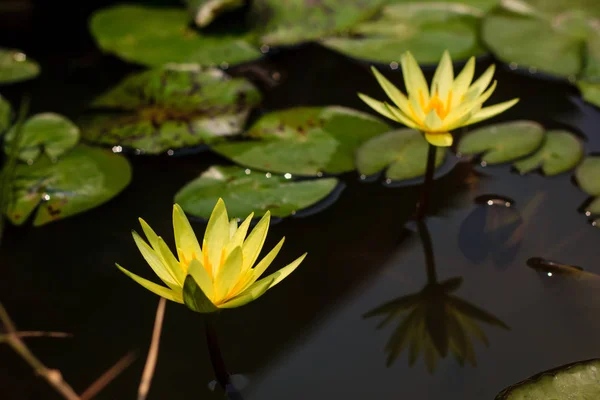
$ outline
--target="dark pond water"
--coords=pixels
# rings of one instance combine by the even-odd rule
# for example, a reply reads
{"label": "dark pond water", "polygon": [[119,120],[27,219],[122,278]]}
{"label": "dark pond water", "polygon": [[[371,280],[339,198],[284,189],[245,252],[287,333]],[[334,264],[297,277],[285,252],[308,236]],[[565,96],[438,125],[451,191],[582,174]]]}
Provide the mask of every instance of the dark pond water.
{"label": "dark pond water", "polygon": [[[521,177],[506,167],[482,168],[462,161],[448,174],[436,181],[428,224],[438,281],[463,278],[454,295],[492,314],[511,330],[480,323],[490,342],[489,348],[473,340],[477,366],[461,366],[452,354],[439,361],[433,373],[428,372],[422,353],[412,367],[407,349],[388,367],[385,346],[401,320],[376,329],[382,318],[362,318],[365,313],[393,299],[420,291],[429,282],[421,237],[407,222],[418,196],[418,187],[388,188],[380,183],[362,183],[355,172],[341,176],[347,187],[335,204],[314,216],[286,219],[272,228],[266,246],[273,246],[284,234],[288,239],[273,268],[280,267],[307,250],[309,257],[293,275],[254,304],[220,314],[217,328],[229,372],[246,376],[248,382],[242,392],[245,399],[380,399],[443,400],[492,399],[501,389],[538,372],[567,363],[600,356],[600,301],[597,296],[600,280],[531,269],[527,260],[538,257],[600,273],[597,257],[600,234],[577,209],[587,198],[571,181],[571,173],[549,178],[536,173]],[[114,266],[115,261],[149,278],[151,273],[131,240],[130,229],[138,229],[137,217],[143,216],[157,231],[170,239],[173,193],[212,164],[227,162],[208,152],[180,157],[130,157],[135,172],[132,184],[116,199],[90,212],[36,229],[9,227],[0,246],[0,299],[20,329],[72,332],[72,339],[30,339],[31,348],[48,366],[59,368],[78,392],[131,350],[137,355],[136,362],[99,394],[98,399],[135,399],[149,343],[158,298],[124,277]],[[25,90],[33,96],[32,111],[57,111],[75,119],[94,96],[134,69],[114,58],[101,56],[86,32],[86,14],[101,1],[69,11],[69,3],[55,7],[39,2],[37,12],[5,14],[0,23],[0,44],[22,48],[40,60],[44,74],[31,83],[1,89],[14,103]],[[255,79],[266,94],[262,112],[293,106],[336,104],[366,110],[354,93],[380,94],[367,66],[312,45],[272,54],[257,63],[229,71]],[[207,389],[213,375],[204,338],[203,318],[181,306],[168,303],[159,357],[149,399],[221,399],[224,394]],[[491,103],[519,96],[522,103],[502,116],[503,120],[522,118],[537,120],[548,127],[569,127],[587,138],[586,152],[600,152],[600,111],[570,98],[575,94],[567,85],[500,69],[498,73],[499,88]],[[0,398],[15,400],[60,398],[7,347],[0,347]],[[401,82],[399,71],[387,71],[393,81]],[[484,221],[497,229],[484,234]],[[279,82],[264,78],[279,73]],[[201,233],[206,226],[199,222],[195,227]]]}

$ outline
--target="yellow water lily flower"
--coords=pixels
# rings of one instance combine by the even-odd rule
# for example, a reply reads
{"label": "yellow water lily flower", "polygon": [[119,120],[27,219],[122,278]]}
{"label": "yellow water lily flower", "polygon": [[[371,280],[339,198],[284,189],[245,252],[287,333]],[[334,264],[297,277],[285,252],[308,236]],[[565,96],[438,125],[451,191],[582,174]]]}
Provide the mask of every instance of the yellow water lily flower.
{"label": "yellow water lily flower", "polygon": [[408,96],[403,93],[372,66],[372,70],[378,82],[395,106],[387,103],[378,101],[366,95],[359,93],[359,97],[368,105],[383,116],[423,132],[427,141],[433,145],[442,147],[451,146],[453,142],[451,131],[461,127],[476,123],[495,116],[505,111],[517,103],[520,99],[515,99],[487,107],[482,108],[483,103],[489,99],[496,87],[496,80],[489,86],[495,71],[495,65],[491,66],[472,84],[475,68],[475,58],[471,57],[458,76],[454,78],[453,64],[449,52],[445,51],[437,68],[430,89],[418,64],[410,52],[403,54],[401,58],[402,71]]}
{"label": "yellow water lily flower", "polygon": [[184,303],[193,311],[205,313],[242,306],[256,299],[283,280],[297,268],[305,257],[306,253],[285,267],[262,279],[258,280],[277,255],[284,243],[285,237],[259,262],[255,265],[266,238],[270,220],[270,212],[265,214],[246,238],[253,214],[249,215],[239,227],[236,219],[229,220],[225,204],[220,198],[210,216],[201,247],[185,214],[179,205],[175,204],[173,210],[173,225],[178,258],[175,257],[162,238],[157,235],[141,217],[140,222],[149,244],[134,231],[133,238],[142,255],[166,287],[140,277],[117,265],[119,269],[143,287],[164,298],[179,303]]}

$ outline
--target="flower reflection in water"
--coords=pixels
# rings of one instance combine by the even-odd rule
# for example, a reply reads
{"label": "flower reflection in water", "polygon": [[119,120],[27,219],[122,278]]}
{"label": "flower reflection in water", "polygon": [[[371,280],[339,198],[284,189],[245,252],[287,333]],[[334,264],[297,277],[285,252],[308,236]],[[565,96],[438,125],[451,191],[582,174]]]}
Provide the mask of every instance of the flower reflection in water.
{"label": "flower reflection in water", "polygon": [[425,223],[419,221],[418,230],[424,248],[428,282],[421,291],[397,298],[374,309],[365,314],[365,318],[384,315],[383,321],[378,325],[378,330],[396,319],[401,319],[385,348],[387,355],[387,365],[390,366],[404,350],[408,348],[410,366],[414,364],[422,351],[428,371],[434,373],[439,358],[444,358],[451,352],[461,366],[467,362],[475,366],[476,360],[472,337],[478,339],[488,347],[489,342],[479,323],[483,323],[510,330],[506,324],[488,312],[452,294],[462,285],[462,278],[456,277],[438,282],[431,238]]}

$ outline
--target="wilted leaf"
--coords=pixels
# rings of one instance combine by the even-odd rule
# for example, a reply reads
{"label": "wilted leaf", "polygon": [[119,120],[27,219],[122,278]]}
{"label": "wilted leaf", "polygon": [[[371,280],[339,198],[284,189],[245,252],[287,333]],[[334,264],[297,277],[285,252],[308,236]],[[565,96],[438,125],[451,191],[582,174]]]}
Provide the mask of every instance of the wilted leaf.
{"label": "wilted leaf", "polygon": [[97,11],[93,14],[90,24],[90,30],[103,51],[113,53],[125,60],[151,66],[159,66],[172,62],[180,63],[192,62],[204,65],[236,64],[251,61],[261,57],[261,52],[249,42],[251,36],[247,34],[202,34],[189,27],[189,15],[185,9],[147,7],[136,5],[118,5]]}
{"label": "wilted leaf", "polygon": [[333,178],[296,181],[285,177],[257,172],[252,172],[236,166],[225,167],[213,166],[196,179],[190,182],[175,195],[175,200],[188,214],[207,219],[209,218],[215,204],[219,198],[223,199],[227,205],[229,216],[236,218],[244,218],[254,211],[255,218],[261,216],[269,209],[274,217],[285,217],[310,206],[322,200],[332,193],[338,184],[338,180]]}
{"label": "wilted leaf", "polygon": [[19,50],[12,49],[0,48],[0,84],[7,83],[13,83],[31,79],[37,76],[40,72],[40,68],[37,62],[28,58],[24,53]]}
{"label": "wilted leaf", "polygon": [[579,139],[571,133],[566,131],[547,131],[544,142],[541,148],[535,153],[527,158],[514,163],[515,168],[522,174],[529,172],[537,168],[541,167],[545,175],[550,176],[558,174],[569,170],[575,167],[579,162],[583,156],[583,147]]}
{"label": "wilted leaf", "polygon": [[163,67],[131,75],[114,88],[97,98],[91,106],[99,111],[82,120],[82,133],[85,138],[93,142],[112,146],[116,145],[138,149],[146,153],[155,154],[174,149],[193,146],[221,140],[226,136],[234,135],[241,132],[251,108],[260,102],[261,96],[258,90],[248,81],[242,78],[231,78],[219,69],[210,68],[204,69],[195,64],[168,64]]}
{"label": "wilted leaf", "polygon": [[[386,168],[386,178],[393,180],[403,180],[423,176],[426,171],[427,157],[429,144],[424,138],[422,133],[409,129],[402,129],[393,131],[374,137],[363,144],[356,152],[356,165],[359,172],[364,175],[372,175]],[[444,160],[446,152],[446,148],[437,148],[436,157],[436,167],[440,166]]]}
{"label": "wilted leaf", "polygon": [[58,162],[53,162],[45,155],[32,165],[20,164],[16,169],[7,215],[10,221],[20,226],[37,209],[33,224],[37,226],[80,213],[100,205],[117,195],[128,185],[131,179],[131,168],[126,158],[108,151],[83,145],[78,145],[60,158]]}
{"label": "wilted leaf", "polygon": [[323,172],[330,173],[340,173],[354,170],[354,152],[365,141],[379,134],[389,131],[389,126],[380,120],[365,113],[337,106],[321,107],[299,107],[267,114],[255,123],[246,134],[247,141],[223,143],[212,146],[215,151],[239,164],[249,167],[272,172],[305,175],[317,175]]}
{"label": "wilted leaf", "polygon": [[[51,160],[55,160],[64,153],[74,147],[78,142],[80,133],[79,128],[67,118],[55,113],[41,113],[33,116],[26,120],[21,128],[22,132],[19,141],[19,159],[31,164],[44,152]],[[4,150],[8,154],[10,148],[16,133],[16,129],[14,126],[7,134],[5,138]]]}
{"label": "wilted leaf", "polygon": [[482,161],[488,164],[495,164],[502,163],[514,160],[530,154],[540,147],[544,138],[544,128],[536,122],[530,121],[514,121],[510,122],[497,124],[486,126],[475,130],[465,135],[460,141],[458,148],[458,152],[464,155],[471,155],[483,153]]}
{"label": "wilted leaf", "polygon": [[600,157],[596,156],[597,157],[586,157],[576,170],[575,176],[579,185],[583,191],[592,196],[600,196]]}

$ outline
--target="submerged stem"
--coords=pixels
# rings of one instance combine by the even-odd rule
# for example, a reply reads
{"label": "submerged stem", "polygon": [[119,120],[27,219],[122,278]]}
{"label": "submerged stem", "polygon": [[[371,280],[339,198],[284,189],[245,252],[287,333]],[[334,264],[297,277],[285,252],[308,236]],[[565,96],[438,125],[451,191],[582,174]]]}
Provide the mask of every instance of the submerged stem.
{"label": "submerged stem", "polygon": [[226,393],[227,398],[231,400],[242,400],[242,396],[232,383],[223,358],[222,355],[215,327],[215,320],[216,316],[208,313],[206,320],[206,336],[210,359],[215,373],[216,381]]}
{"label": "submerged stem", "polygon": [[435,169],[435,165],[436,151],[437,147],[429,143],[427,159],[427,164],[426,169],[425,180],[423,185],[420,199],[417,205],[417,210],[416,217],[417,221],[423,220],[426,214],[434,173]]}
{"label": "submerged stem", "polygon": [[420,220],[417,223],[418,230],[423,247],[425,258],[426,269],[427,273],[428,283],[430,285],[437,283],[437,277],[432,241],[431,236],[427,227],[424,221]]}

